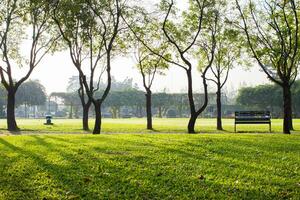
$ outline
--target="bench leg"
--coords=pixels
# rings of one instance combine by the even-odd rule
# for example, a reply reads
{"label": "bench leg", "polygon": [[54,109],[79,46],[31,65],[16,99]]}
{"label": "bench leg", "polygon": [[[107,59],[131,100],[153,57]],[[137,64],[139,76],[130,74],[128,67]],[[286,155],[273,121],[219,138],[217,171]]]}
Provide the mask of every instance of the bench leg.
{"label": "bench leg", "polygon": [[269,129],[270,133],[272,132],[271,127],[271,122],[269,125]]}
{"label": "bench leg", "polygon": [[234,127],[234,131],[236,134],[236,123]]}

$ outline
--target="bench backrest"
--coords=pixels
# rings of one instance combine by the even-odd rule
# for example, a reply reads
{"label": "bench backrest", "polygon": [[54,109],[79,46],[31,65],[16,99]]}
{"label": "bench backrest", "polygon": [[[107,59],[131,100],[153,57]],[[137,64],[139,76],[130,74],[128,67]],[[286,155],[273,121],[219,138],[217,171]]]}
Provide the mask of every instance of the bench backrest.
{"label": "bench backrest", "polygon": [[235,119],[247,119],[251,120],[251,119],[255,120],[264,119],[264,120],[269,119],[271,118],[271,114],[270,111],[236,111],[235,114]]}

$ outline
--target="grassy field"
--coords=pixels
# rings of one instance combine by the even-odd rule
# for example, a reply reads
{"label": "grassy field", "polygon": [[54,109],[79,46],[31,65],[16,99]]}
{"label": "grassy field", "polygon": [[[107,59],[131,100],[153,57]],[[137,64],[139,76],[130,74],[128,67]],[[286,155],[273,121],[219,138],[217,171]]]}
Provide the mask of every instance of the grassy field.
{"label": "grassy field", "polygon": [[[188,119],[185,118],[181,119],[164,119],[154,118],[153,121],[154,131],[150,131],[146,130],[146,119],[142,118],[137,119],[103,119],[103,126],[102,133],[150,133],[148,132],[156,133],[186,133],[187,128]],[[20,119],[17,120],[19,127],[23,130],[21,134],[30,134],[53,133],[85,133],[81,129],[81,120],[77,119],[53,119],[54,125],[52,126],[46,126],[42,124],[46,121],[42,119]],[[219,133],[234,132],[234,119],[223,119],[223,128],[226,130],[220,132],[216,131],[216,119],[198,119],[196,126],[196,131],[203,133]],[[268,125],[237,125],[237,131],[241,133],[264,133],[269,132]],[[278,119],[274,119],[272,122],[272,129],[273,133],[278,133],[282,132],[282,120]],[[2,119],[0,122],[0,134],[11,134],[6,131],[6,121]],[[300,119],[294,120],[294,125],[296,132],[300,132]],[[90,128],[93,129],[93,119],[90,122]]]}
{"label": "grassy field", "polygon": [[[5,126],[1,126],[0,143],[0,199],[169,199],[293,199],[298,200],[300,196],[300,131],[296,131],[291,135],[277,134],[281,129],[281,120],[273,120],[274,134],[268,133],[268,127],[263,125],[239,126],[240,133],[230,133],[233,129],[232,120],[225,120],[224,126],[227,131],[221,132],[214,131],[215,120],[200,119],[197,129],[203,133],[193,135],[177,133],[185,133],[186,119],[155,119],[154,124],[157,130],[150,134],[144,129],[144,119],[133,119],[117,120],[105,119],[103,132],[112,134],[93,135],[84,133],[80,130],[80,120],[54,120],[55,126],[49,127],[42,125],[44,121],[36,120],[20,120],[18,125],[25,130],[16,135],[5,136],[11,134],[4,130]],[[295,127],[300,130],[299,120],[296,120]],[[0,121],[2,125],[6,121]]]}

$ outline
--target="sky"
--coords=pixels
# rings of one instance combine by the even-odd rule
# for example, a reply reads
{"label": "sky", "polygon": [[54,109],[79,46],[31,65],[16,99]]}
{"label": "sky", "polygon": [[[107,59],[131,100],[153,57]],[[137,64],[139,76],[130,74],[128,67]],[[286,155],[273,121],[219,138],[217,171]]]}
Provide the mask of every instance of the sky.
{"label": "sky", "polygon": [[[48,94],[55,92],[62,92],[66,91],[68,80],[71,77],[79,74],[73,65],[69,56],[68,51],[65,51],[46,56],[32,74],[30,78],[32,80],[38,79],[45,87]],[[234,91],[243,86],[251,86],[264,83],[268,83],[268,81],[265,74],[259,70],[259,67],[254,63],[251,69],[247,70],[239,66],[239,67],[231,71],[228,82],[226,86],[227,90]],[[152,87],[154,92],[166,91],[172,93],[185,92],[187,88],[187,83],[185,73],[182,69],[172,65],[166,75],[167,76],[157,76]],[[112,74],[117,80],[121,81],[127,78],[133,78],[134,82],[142,89],[142,81],[141,76],[136,68],[133,56],[129,55],[128,56],[115,58],[112,63]],[[202,81],[199,73],[195,70],[194,81],[194,85],[195,91],[200,92],[202,91],[201,86]],[[187,7],[186,1],[178,1],[178,7],[183,9]],[[22,70],[18,69],[14,71],[16,72],[16,78],[25,72]],[[210,91],[214,90],[213,84],[210,84]],[[30,47],[25,45],[24,50]]]}
{"label": "sky", "polygon": [[[54,55],[45,57],[43,61],[36,69],[33,73],[30,79],[34,80],[37,79],[44,85],[48,94],[52,92],[65,92],[68,83],[68,79],[72,76],[77,76],[78,73],[71,61],[67,52],[61,52]],[[268,81],[265,74],[259,70],[260,69],[255,63],[252,68],[248,69],[240,67],[232,70],[226,86],[227,90],[234,91],[243,86],[251,86],[269,82]],[[167,92],[174,93],[182,92],[186,91],[187,83],[185,73],[181,68],[172,65],[165,76],[157,76],[154,82],[153,91],[157,92],[166,90]],[[112,74],[117,80],[121,81],[127,78],[133,78],[134,82],[142,89],[142,81],[141,76],[135,66],[134,59],[129,57],[122,57],[116,58],[112,63]],[[201,83],[200,73],[196,72],[194,74],[194,86],[196,91],[201,91]],[[210,90],[213,90],[213,84],[210,84]]]}

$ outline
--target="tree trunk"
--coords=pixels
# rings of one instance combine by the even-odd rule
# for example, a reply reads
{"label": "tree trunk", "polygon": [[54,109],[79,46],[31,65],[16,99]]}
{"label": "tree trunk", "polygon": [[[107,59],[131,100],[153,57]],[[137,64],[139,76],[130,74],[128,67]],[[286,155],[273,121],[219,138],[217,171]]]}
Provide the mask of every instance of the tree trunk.
{"label": "tree trunk", "polygon": [[290,134],[290,130],[294,129],[293,128],[292,123],[292,102],[290,86],[287,84],[286,83],[283,87],[283,93],[284,111],[284,115],[283,132],[286,134]]}
{"label": "tree trunk", "polygon": [[94,127],[93,134],[100,134],[101,132],[101,103],[97,101],[98,102],[94,103],[95,109],[95,123]]}
{"label": "tree trunk", "polygon": [[147,122],[147,128],[148,130],[152,130],[153,129],[152,122],[152,113],[151,106],[152,108],[151,104],[152,106],[151,100],[152,96],[151,98],[152,93],[151,90],[148,89],[146,95],[145,94],[146,98],[146,106]]}
{"label": "tree trunk", "polygon": [[7,129],[10,131],[19,131],[19,129],[16,122],[15,115],[15,93],[16,93],[14,89],[10,89],[8,90],[7,107]]}
{"label": "tree trunk", "polygon": [[193,95],[193,90],[192,77],[191,70],[187,70],[186,73],[187,71],[188,87],[188,97],[190,109],[190,117],[188,125],[188,133],[195,133],[195,125],[198,115],[197,117],[195,106]]}
{"label": "tree trunk", "polygon": [[198,117],[194,114],[191,114],[188,125],[188,133],[192,134],[195,133],[195,125],[197,118]]}
{"label": "tree trunk", "polygon": [[218,86],[217,93],[216,92],[217,97],[216,101],[217,107],[217,130],[223,130],[222,125],[222,110],[221,95],[221,88],[222,87]]}
{"label": "tree trunk", "polygon": [[83,115],[82,120],[83,126],[83,130],[88,131],[89,129],[89,111],[91,104],[90,100],[88,103],[83,106]]}

